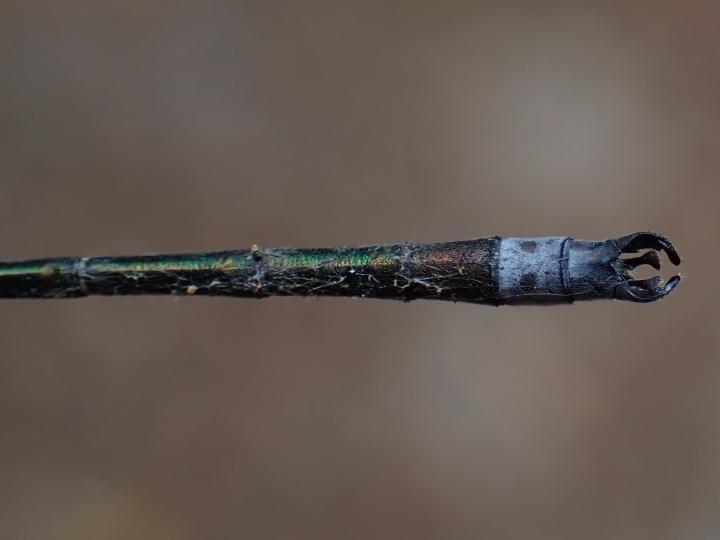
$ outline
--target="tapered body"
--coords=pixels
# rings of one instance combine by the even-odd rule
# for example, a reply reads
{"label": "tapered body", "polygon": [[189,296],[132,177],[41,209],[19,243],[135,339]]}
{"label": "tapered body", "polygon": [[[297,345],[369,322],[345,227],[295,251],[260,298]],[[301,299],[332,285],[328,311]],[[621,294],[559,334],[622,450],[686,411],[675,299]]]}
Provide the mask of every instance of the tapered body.
{"label": "tapered body", "polygon": [[[0,264],[0,298],[69,298],[93,295],[137,295],[158,294],[250,297],[283,296],[345,296],[404,300],[431,299],[472,302],[485,304],[568,303],[578,299],[617,298],[638,301],[650,301],[665,295],[678,281],[671,281],[662,289],[644,282],[632,281],[629,272],[633,267],[620,260],[620,254],[644,248],[659,249],[668,246],[679,264],[677,255],[665,239],[651,233],[638,233],[618,240],[586,241],[564,237],[514,238],[491,237],[472,240],[427,244],[405,244],[319,249],[252,249],[209,253],[120,257],[69,257]],[[665,243],[661,246],[651,245],[659,238]]]}

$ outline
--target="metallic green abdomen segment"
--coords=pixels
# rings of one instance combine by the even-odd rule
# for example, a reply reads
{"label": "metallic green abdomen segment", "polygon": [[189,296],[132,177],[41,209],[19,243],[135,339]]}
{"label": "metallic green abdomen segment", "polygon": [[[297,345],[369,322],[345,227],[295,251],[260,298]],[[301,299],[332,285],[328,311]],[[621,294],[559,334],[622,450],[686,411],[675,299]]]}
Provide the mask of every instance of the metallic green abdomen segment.
{"label": "metallic green abdomen segment", "polygon": [[42,298],[55,297],[60,298],[84,296],[81,289],[77,275],[76,268],[77,259],[60,258],[58,259],[48,259],[34,260],[15,263],[0,263],[0,297],[9,298]]}
{"label": "metallic green abdomen segment", "polygon": [[351,296],[410,300],[418,298],[459,300],[490,303],[497,302],[497,283],[495,278],[498,242],[496,237],[471,241],[421,245],[408,244],[325,250],[270,250],[262,255],[262,292],[266,294]]}
{"label": "metallic green abdomen segment", "polygon": [[83,284],[88,294],[194,294],[202,290],[207,295],[215,286],[220,290],[229,279],[239,276],[241,280],[246,279],[253,273],[253,265],[249,250],[241,252],[224,252],[184,255],[168,255],[129,257],[88,258],[84,266]]}
{"label": "metallic green abdomen segment", "polygon": [[263,297],[273,295],[298,295],[353,296],[410,300],[418,298],[459,300],[496,304],[498,297],[496,273],[498,238],[488,238],[469,241],[421,245],[411,244],[325,249],[259,249],[180,255],[151,255],[147,256],[49,259],[13,264],[0,264],[0,297],[74,297],[92,295],[143,295],[147,294],[214,295],[249,297]]}

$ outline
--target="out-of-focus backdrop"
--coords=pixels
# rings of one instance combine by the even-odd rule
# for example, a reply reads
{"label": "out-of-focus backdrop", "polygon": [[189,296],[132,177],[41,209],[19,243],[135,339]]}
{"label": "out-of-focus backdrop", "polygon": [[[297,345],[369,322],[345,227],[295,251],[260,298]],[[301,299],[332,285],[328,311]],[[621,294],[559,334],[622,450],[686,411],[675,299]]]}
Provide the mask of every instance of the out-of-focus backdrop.
{"label": "out-of-focus backdrop", "polygon": [[443,538],[711,539],[720,536],[720,348],[717,301],[720,99],[720,6],[715,0],[680,2],[401,2],[287,1],[230,2],[48,1],[4,1],[0,7],[0,257],[5,260],[67,255],[105,255],[276,246],[312,246],[462,239],[491,235],[567,235],[595,240],[650,229],[669,235],[684,258],[685,280],[667,300],[649,305],[610,302],[550,308],[495,308],[449,303],[310,299],[98,298],[72,301],[0,301],[0,537],[10,539]]}

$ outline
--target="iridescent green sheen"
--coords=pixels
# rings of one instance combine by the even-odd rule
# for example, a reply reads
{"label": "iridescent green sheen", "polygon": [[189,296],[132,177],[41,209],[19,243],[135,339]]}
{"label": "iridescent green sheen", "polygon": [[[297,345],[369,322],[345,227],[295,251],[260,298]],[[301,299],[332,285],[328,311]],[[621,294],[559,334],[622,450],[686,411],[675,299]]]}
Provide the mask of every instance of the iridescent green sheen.
{"label": "iridescent green sheen", "polygon": [[151,294],[214,295],[249,297],[300,295],[352,296],[401,299],[430,298],[474,301],[496,303],[497,287],[493,275],[498,241],[496,237],[463,242],[455,242],[433,245],[400,244],[396,245],[324,249],[300,249],[280,248],[263,250],[255,246],[249,250],[179,255],[150,255],[146,256],[48,259],[21,263],[0,263],[0,297],[25,297],[62,298],[95,295]]}
{"label": "iridescent green sheen", "polygon": [[[638,302],[648,302],[664,297],[677,285],[681,276],[676,276],[660,287],[660,277],[644,280],[633,280],[632,269],[646,263],[659,270],[657,251],[665,251],[674,265],[680,264],[680,259],[669,240],[654,233],[636,233],[616,239],[589,241],[560,237],[526,238],[489,238],[432,244],[404,244],[324,249],[258,248],[210,253],[121,257],[71,257],[0,264],[0,298],[65,298],[95,295],[137,295],[160,294],[255,297],[299,295],[344,296],[409,300],[423,298],[493,304],[561,303],[602,298],[615,298]],[[655,250],[633,259],[622,259],[621,254],[638,252],[645,249]]]}

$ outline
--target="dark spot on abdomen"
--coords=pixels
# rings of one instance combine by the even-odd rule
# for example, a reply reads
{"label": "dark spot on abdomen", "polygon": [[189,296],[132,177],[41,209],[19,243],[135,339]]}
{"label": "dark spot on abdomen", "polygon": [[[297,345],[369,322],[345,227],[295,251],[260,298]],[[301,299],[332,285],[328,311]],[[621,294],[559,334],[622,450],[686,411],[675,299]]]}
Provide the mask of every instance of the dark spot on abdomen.
{"label": "dark spot on abdomen", "polygon": [[521,243],[521,249],[526,252],[533,253],[536,251],[537,247],[537,243],[534,241],[526,241]]}

